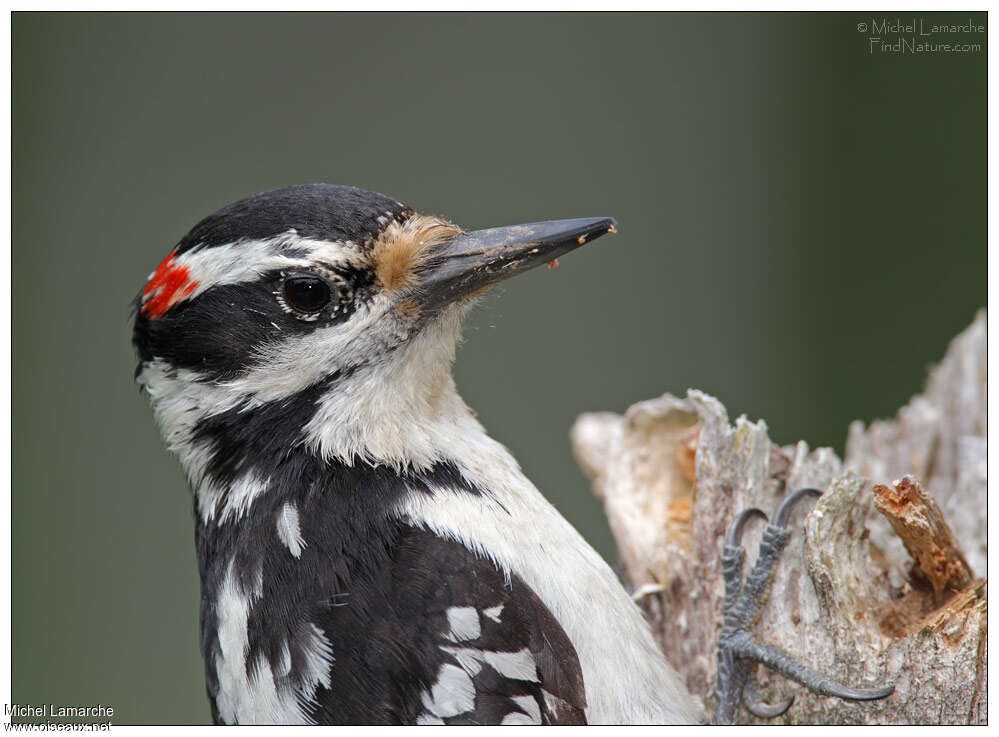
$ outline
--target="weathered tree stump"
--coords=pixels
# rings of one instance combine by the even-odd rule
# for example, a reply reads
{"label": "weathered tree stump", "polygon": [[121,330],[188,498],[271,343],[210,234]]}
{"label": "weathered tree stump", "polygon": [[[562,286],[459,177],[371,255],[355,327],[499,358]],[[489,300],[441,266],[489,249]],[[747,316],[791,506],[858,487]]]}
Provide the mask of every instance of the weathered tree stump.
{"label": "weathered tree stump", "polygon": [[[829,448],[810,450],[806,442],[779,448],[768,439],[765,423],[740,417],[732,425],[720,401],[693,389],[682,399],[669,395],[632,405],[623,416],[606,413],[581,415],[572,429],[573,450],[604,503],[626,575],[663,648],[693,694],[711,704],[723,591],[719,565],[723,537],[736,512],[753,505],[771,513],[787,492],[806,485],[826,490],[810,510],[803,504],[792,520],[793,533],[755,632],[762,638],[848,685],[869,688],[893,682],[896,693],[880,702],[856,703],[818,696],[760,667],[759,680],[772,704],[793,693],[796,703],[776,722],[837,724],[986,723],[986,317],[984,311],[952,343],[943,361],[932,370],[924,393],[914,398],[893,420],[850,426],[845,463]],[[760,532],[751,528],[743,538],[751,564]],[[739,721],[760,722],[743,709]]]}

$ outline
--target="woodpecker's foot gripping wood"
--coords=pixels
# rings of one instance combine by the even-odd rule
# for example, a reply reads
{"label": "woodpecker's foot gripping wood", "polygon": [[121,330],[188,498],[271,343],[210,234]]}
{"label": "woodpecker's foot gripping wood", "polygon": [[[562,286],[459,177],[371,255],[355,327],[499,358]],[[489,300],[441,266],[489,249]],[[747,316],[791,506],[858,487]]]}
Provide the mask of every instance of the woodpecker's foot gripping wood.
{"label": "woodpecker's foot gripping wood", "polygon": [[718,641],[718,666],[715,693],[715,722],[721,724],[734,723],[741,702],[754,715],[764,718],[776,717],[786,712],[793,702],[793,697],[775,705],[766,704],[761,699],[754,674],[757,664],[761,663],[817,693],[857,701],[880,699],[893,693],[894,686],[876,689],[854,689],[841,684],[803,665],[784,652],[755,638],[749,629],[758,618],[769,591],[777,564],[791,534],[787,523],[796,504],[804,498],[821,496],[822,491],[804,487],[787,496],[777,509],[773,522],[767,524],[761,540],[755,564],[744,583],[743,570],[746,554],[740,542],[745,524],[755,517],[767,519],[765,514],[757,508],[749,508],[737,515],[730,529],[721,557],[725,594],[723,605],[723,624]]}

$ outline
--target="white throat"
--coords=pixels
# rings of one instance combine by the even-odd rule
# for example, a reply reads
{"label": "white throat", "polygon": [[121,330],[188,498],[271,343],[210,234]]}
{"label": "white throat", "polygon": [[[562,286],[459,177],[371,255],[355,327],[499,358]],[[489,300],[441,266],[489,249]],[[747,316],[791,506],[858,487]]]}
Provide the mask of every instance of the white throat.
{"label": "white throat", "polygon": [[470,410],[458,394],[451,373],[460,327],[460,311],[452,309],[377,364],[365,366],[339,381],[320,401],[318,410],[305,429],[307,446],[322,457],[350,463],[357,457],[374,464],[384,464],[399,469],[407,467],[423,469],[448,456],[457,436],[471,423],[481,431]]}

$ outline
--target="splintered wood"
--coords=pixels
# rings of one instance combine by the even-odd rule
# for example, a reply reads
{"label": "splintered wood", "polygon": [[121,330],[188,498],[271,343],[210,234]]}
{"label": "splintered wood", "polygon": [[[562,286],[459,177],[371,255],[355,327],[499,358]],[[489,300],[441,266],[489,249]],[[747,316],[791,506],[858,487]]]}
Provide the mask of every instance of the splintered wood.
{"label": "splintered wood", "polygon": [[[765,422],[738,417],[733,424],[719,401],[693,389],[684,399],[668,395],[631,406],[623,416],[607,413],[581,415],[572,428],[573,449],[605,508],[627,578],[662,647],[692,693],[710,712],[723,589],[718,560],[726,531],[735,514],[751,505],[771,513],[787,492],[807,485],[825,490],[811,509],[803,504],[790,521],[792,532],[755,634],[841,682],[860,688],[895,684],[895,694],[882,701],[859,703],[818,696],[761,668],[759,674],[764,695],[771,704],[793,693],[796,702],[784,716],[766,723],[743,710],[739,719],[751,723],[884,724],[986,723],[986,603],[985,558],[985,311],[955,340],[929,378],[926,390],[890,421],[851,426],[845,463],[827,448],[812,449],[804,442],[780,448],[768,439]],[[743,539],[751,565],[759,538],[759,528],[749,528]],[[915,478],[932,478],[923,488]]]}
{"label": "splintered wood", "polygon": [[908,476],[891,486],[877,483],[874,487],[874,505],[888,520],[913,559],[932,586],[935,600],[940,601],[944,590],[958,591],[966,587],[972,580],[972,572],[953,538],[953,534],[943,515],[937,502]]}

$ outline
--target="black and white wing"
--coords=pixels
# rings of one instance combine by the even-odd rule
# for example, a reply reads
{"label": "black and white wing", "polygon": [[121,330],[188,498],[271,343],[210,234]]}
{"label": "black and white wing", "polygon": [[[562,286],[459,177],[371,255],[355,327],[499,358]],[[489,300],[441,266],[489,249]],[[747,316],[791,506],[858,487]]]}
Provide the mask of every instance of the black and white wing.
{"label": "black and white wing", "polygon": [[345,595],[322,610],[316,623],[329,638],[334,659],[329,687],[319,687],[309,708],[311,718],[320,723],[503,724],[584,724],[586,703],[583,680],[576,651],[559,623],[533,591],[514,574],[508,578],[491,561],[477,556],[462,545],[422,530],[402,526],[389,554],[392,563],[372,572],[369,580],[344,586]]}

